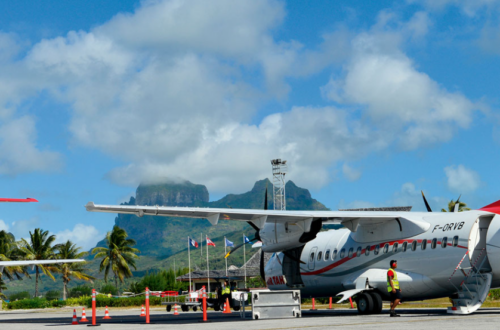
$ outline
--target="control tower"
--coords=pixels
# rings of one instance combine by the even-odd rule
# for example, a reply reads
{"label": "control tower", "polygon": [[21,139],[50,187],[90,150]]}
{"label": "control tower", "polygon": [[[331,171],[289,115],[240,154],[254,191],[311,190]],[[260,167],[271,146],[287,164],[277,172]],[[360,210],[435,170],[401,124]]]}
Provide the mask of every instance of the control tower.
{"label": "control tower", "polygon": [[273,194],[274,210],[286,210],[285,184],[285,176],[287,169],[286,160],[276,159],[271,160],[273,176]]}

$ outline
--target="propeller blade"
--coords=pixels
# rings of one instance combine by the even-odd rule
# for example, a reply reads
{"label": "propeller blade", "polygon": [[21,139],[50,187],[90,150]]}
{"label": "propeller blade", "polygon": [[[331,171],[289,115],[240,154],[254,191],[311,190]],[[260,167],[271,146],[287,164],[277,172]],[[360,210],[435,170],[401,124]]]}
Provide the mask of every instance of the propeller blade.
{"label": "propeller blade", "polygon": [[253,238],[252,240],[249,240],[249,242],[241,244],[235,247],[228,252],[225,257],[226,258],[231,254],[243,246],[243,245],[253,241],[257,240],[257,238]]}
{"label": "propeller blade", "polygon": [[432,212],[432,210],[428,203],[424,194],[422,190],[421,193],[426,207],[428,212]]}
{"label": "propeller blade", "polygon": [[289,253],[287,252],[289,251],[282,251],[286,256],[294,261],[295,261],[302,264],[306,264],[305,262],[301,261],[302,260],[296,258]]}
{"label": "propeller blade", "polygon": [[260,263],[260,274],[263,281],[266,282],[265,277],[265,271],[264,256],[264,252],[261,248]]}
{"label": "propeller blade", "polygon": [[266,185],[265,195],[264,204],[264,210],[268,210],[268,199],[267,194],[268,196],[268,190]]}
{"label": "propeller blade", "polygon": [[461,194],[455,203],[454,207],[454,211],[455,213],[459,211],[460,202]]}

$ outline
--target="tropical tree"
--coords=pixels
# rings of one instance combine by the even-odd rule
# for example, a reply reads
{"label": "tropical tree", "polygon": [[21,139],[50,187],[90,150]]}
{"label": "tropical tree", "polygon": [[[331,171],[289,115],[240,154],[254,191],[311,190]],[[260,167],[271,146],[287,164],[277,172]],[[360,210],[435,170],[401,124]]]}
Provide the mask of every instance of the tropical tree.
{"label": "tropical tree", "polygon": [[451,200],[448,204],[448,210],[447,210],[443,208],[441,211],[444,212],[454,212],[455,206],[458,202],[459,207],[458,208],[458,212],[467,211],[472,209],[468,208],[466,203],[462,202],[459,201],[460,198],[456,200],[457,201]]}
{"label": "tropical tree", "polygon": [[[16,244],[14,235],[3,230],[0,233],[0,261],[9,261],[14,260],[18,258],[19,251]],[[5,283],[3,280],[3,276],[12,281],[14,278],[21,279],[21,273],[29,276],[27,272],[26,267],[18,266],[12,267],[4,267],[0,274],[0,279],[1,283]],[[0,293],[1,293],[5,284],[2,287],[0,284]]]}
{"label": "tropical tree", "polygon": [[[62,275],[63,285],[63,300],[67,300],[66,299],[68,295],[68,290],[67,286],[70,281],[72,277],[92,282],[95,278],[85,273],[86,269],[85,268],[86,262],[80,262],[78,263],[66,263],[57,265],[58,271]],[[55,245],[53,249],[57,252],[55,257],[58,259],[79,259],[83,258],[88,255],[88,252],[80,252],[81,247],[77,247],[77,246],[69,240],[65,243]]]}
{"label": "tropical tree", "polygon": [[[49,235],[49,232],[36,227],[33,233],[30,230],[30,242],[23,238],[19,243],[19,249],[25,259],[30,260],[41,260],[54,259],[55,257],[52,245],[55,239],[55,235]],[[58,271],[57,265],[39,265],[35,265],[35,274],[36,278],[35,287],[35,297],[38,297],[38,283],[40,275],[40,271],[55,281],[55,277],[51,274]]]}
{"label": "tropical tree", "polygon": [[7,289],[7,288],[3,279],[0,276],[0,298],[3,299],[7,299],[7,297],[5,295],[2,291]]}
{"label": "tropical tree", "polygon": [[132,246],[136,245],[136,241],[130,238],[125,230],[115,225],[112,231],[108,232],[105,239],[106,247],[97,247],[93,249],[91,253],[95,254],[94,259],[102,258],[100,265],[100,271],[104,271],[104,278],[107,283],[107,281],[110,270],[114,273],[115,286],[118,288],[118,278],[122,284],[125,277],[131,277],[132,273],[130,267],[131,266],[136,270],[135,259],[139,258],[136,254],[141,252]]}

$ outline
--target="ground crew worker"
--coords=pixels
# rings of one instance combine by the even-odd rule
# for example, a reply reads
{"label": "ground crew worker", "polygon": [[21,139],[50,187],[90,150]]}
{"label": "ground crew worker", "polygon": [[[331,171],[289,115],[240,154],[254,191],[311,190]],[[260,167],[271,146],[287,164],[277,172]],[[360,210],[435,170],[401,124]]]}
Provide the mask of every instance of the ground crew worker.
{"label": "ground crew worker", "polygon": [[390,267],[387,273],[387,288],[390,295],[390,302],[391,300],[390,309],[390,317],[398,317],[401,315],[396,314],[395,309],[400,302],[402,298],[401,290],[399,284],[397,273],[395,270],[397,267],[397,260],[390,260]]}
{"label": "ground crew worker", "polygon": [[222,307],[224,302],[225,304],[227,298],[231,306],[231,300],[232,302],[231,295],[231,290],[228,282],[227,279],[224,283],[224,287],[221,292],[222,300],[222,305],[221,303]]}

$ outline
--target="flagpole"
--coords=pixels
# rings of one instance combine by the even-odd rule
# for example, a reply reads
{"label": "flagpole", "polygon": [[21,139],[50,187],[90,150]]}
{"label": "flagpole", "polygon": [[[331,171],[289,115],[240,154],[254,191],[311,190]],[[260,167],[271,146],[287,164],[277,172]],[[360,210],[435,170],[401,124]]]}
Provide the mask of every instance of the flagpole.
{"label": "flagpole", "polygon": [[191,274],[190,257],[190,239],[188,235],[188,255],[189,271],[189,287],[188,292],[191,292]]}
{"label": "flagpole", "polygon": [[203,241],[202,237],[202,233],[200,233],[200,269],[202,268],[203,260],[202,244]]}
{"label": "flagpole", "polygon": [[210,285],[209,268],[209,261],[208,244],[207,239],[208,241],[208,237],[206,234],[206,242],[207,258],[207,286],[209,294],[210,292]]}
{"label": "flagpole", "polygon": [[[225,251],[225,255],[227,255],[227,243],[226,239],[227,240],[225,236],[224,235]],[[228,277],[227,261],[227,258],[225,258],[226,273],[226,277]]]}
{"label": "flagpole", "polygon": [[246,251],[245,246],[246,244],[245,239],[245,235],[243,232],[243,239],[244,255],[244,274],[245,290],[247,287],[247,283],[246,266]]}

